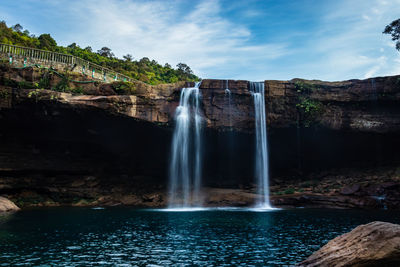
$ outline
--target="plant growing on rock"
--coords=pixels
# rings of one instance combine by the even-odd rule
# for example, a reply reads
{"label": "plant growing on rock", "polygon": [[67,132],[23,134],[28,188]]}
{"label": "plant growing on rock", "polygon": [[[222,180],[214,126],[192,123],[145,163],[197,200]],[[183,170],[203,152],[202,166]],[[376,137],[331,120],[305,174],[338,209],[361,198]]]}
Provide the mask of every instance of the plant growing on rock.
{"label": "plant growing on rock", "polygon": [[6,90],[0,90],[0,99],[8,99],[10,97],[10,93]]}
{"label": "plant growing on rock", "polygon": [[312,93],[312,92],[320,89],[318,85],[310,83],[307,83],[303,81],[296,81],[294,84],[296,89],[298,93],[304,93],[308,94]]}
{"label": "plant growing on rock", "polygon": [[40,90],[38,89],[34,90],[33,90],[28,93],[28,98],[36,97],[35,98],[36,103],[38,100],[38,96],[40,92]]}
{"label": "plant growing on rock", "polygon": [[56,84],[56,86],[54,88],[55,91],[64,92],[68,91],[70,90],[69,83],[69,79],[67,74],[63,76],[62,77],[62,78],[60,82]]}
{"label": "plant growing on rock", "polygon": [[125,95],[133,95],[136,93],[137,89],[134,83],[128,82],[118,81],[112,83],[112,88],[118,93],[116,94]]}
{"label": "plant growing on rock", "polygon": [[18,88],[21,89],[37,89],[39,87],[38,83],[34,83],[25,81],[21,81],[19,82],[18,83]]}
{"label": "plant growing on rock", "polygon": [[318,101],[311,98],[310,95],[314,92],[321,89],[317,84],[311,82],[300,80],[298,80],[293,83],[298,94],[298,102],[296,105],[296,107],[300,116],[300,120],[299,123],[302,123],[305,127],[309,127],[316,121],[317,117],[321,114],[323,105]]}
{"label": "plant growing on rock", "polygon": [[314,123],[315,123],[318,117],[320,116],[323,111],[323,104],[320,102],[316,100],[312,99],[308,96],[299,96],[298,101],[296,105],[297,110],[300,115],[300,122],[302,122],[305,127],[309,127]]}
{"label": "plant growing on rock", "polygon": [[50,73],[46,71],[46,72],[43,73],[42,77],[41,77],[39,82],[38,85],[39,88],[46,89],[50,88],[50,77],[49,79]]}

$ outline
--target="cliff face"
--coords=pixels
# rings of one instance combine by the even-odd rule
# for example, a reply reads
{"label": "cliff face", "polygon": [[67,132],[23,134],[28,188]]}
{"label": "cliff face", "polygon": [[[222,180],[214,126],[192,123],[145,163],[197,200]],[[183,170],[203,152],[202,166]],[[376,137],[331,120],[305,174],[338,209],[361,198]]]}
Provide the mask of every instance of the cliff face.
{"label": "cliff face", "polygon": [[[333,82],[311,81],[296,79],[289,81],[265,81],[265,95],[267,114],[267,123],[269,128],[286,128],[294,126],[317,126],[335,130],[340,130],[364,132],[397,132],[400,128],[399,120],[400,110],[398,103],[400,99],[400,75],[390,77],[381,77],[362,80],[353,80],[341,82]],[[232,127],[238,130],[252,130],[254,126],[253,106],[252,97],[249,91],[249,81],[228,81],[228,87],[231,92],[231,107],[229,105],[225,91],[227,81],[219,80],[204,80],[201,85],[202,92],[204,97],[204,113],[208,120],[208,127]]]}
{"label": "cliff face", "polygon": [[[79,204],[82,199],[91,203],[128,204],[151,206],[161,206],[165,204],[164,192],[166,188],[171,138],[174,125],[174,113],[179,101],[181,87],[191,86],[185,83],[153,86],[138,82],[127,86],[122,83],[103,84],[97,83],[86,83],[80,76],[72,77],[76,80],[81,79],[83,83],[71,83],[65,91],[45,90],[35,88],[43,79],[45,72],[34,69],[16,69],[2,68],[0,74],[0,193],[8,195],[20,205],[24,202]],[[289,180],[323,179],[325,170],[333,177],[336,169],[351,168],[362,171],[366,167],[396,166],[400,160],[400,93],[399,76],[336,82],[307,81],[298,79],[290,81],[265,81],[265,91],[272,184],[278,185],[276,191],[285,188],[282,184]],[[248,81],[203,80],[201,84],[202,106],[205,120],[203,153],[204,163],[204,186],[236,188],[252,191],[254,180],[254,105]],[[47,74],[48,88],[59,89],[63,79],[57,75]],[[231,94],[225,92],[227,86]],[[34,89],[25,89],[31,85]]]}
{"label": "cliff face", "polygon": [[[400,99],[400,76],[374,78],[363,80],[352,80],[340,82],[327,82],[296,79],[289,81],[265,81],[265,96],[268,128],[275,129],[279,128],[302,127],[306,128],[315,127],[338,130],[381,133],[396,132],[400,131],[400,109],[398,103]],[[194,85],[183,82],[154,86],[138,82],[133,83],[129,86],[125,86],[120,82],[110,84],[92,83],[86,83],[81,76],[75,74],[71,77],[82,81],[84,83],[68,83],[68,90],[63,90],[59,92],[52,90],[23,90],[34,84],[39,87],[43,74],[43,70],[28,69],[12,69],[3,67],[0,73],[2,96],[0,100],[0,105],[4,108],[21,105],[28,101],[61,103],[73,107],[83,108],[94,107],[109,113],[118,114],[153,123],[167,125],[173,125],[175,109],[179,102],[180,88]],[[248,81],[220,80],[206,80],[202,81],[200,88],[202,96],[202,107],[207,127],[219,130],[233,130],[241,132],[252,132],[254,128],[254,105]],[[48,88],[55,88],[63,82],[63,78],[51,73],[48,76]],[[230,93],[225,92],[228,87]],[[18,86],[21,90],[16,90]]]}

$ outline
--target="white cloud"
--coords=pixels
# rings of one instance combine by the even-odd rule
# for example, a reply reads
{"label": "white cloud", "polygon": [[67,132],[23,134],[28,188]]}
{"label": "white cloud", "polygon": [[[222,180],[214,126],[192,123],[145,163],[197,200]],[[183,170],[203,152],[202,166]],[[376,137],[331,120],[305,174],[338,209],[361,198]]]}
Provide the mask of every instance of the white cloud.
{"label": "white cloud", "polygon": [[[301,52],[313,50],[321,57],[303,65],[307,69],[307,73],[303,73],[302,77],[312,78],[316,76],[318,79],[333,80],[339,80],[355,78],[368,78],[377,75],[387,75],[400,74],[395,60],[400,58],[400,54],[394,49],[394,43],[389,41],[389,36],[381,34],[385,26],[398,16],[400,1],[394,0],[390,3],[378,0],[372,1],[362,1],[355,0],[335,2],[331,7],[330,10],[323,18],[319,26],[319,31],[314,34],[315,38],[310,46],[301,48]],[[392,47],[389,49],[383,49],[388,46]]]}
{"label": "white cloud", "polygon": [[[10,9],[0,8],[0,13],[10,23],[20,22],[35,33],[51,33],[61,45],[66,45],[75,42],[84,47],[90,45],[95,51],[103,46],[109,46],[119,58],[128,53],[132,54],[137,59],[148,57],[163,64],[167,62],[174,66],[180,62],[186,63],[203,78],[225,78],[258,80],[267,79],[290,79],[294,77],[300,77],[312,79],[337,80],[368,77],[372,75],[399,74],[400,56],[389,37],[381,33],[385,25],[398,18],[400,10],[400,0],[352,0],[324,1],[317,8],[306,1],[272,5],[268,4],[258,8],[261,1],[249,1],[195,0],[188,1],[180,0],[86,0],[82,1],[60,0],[25,1],[1,0],[0,6],[7,2]],[[31,15],[33,10],[40,10],[40,17]],[[295,14],[289,14],[291,8],[299,12]],[[305,28],[301,28],[304,22]]]}
{"label": "white cloud", "polygon": [[[222,16],[220,3],[216,0],[199,1],[189,12],[179,12],[181,1],[142,1],[136,2],[125,0],[114,1],[108,0],[89,0],[74,4],[64,1],[58,2],[66,13],[73,12],[79,17],[69,35],[64,39],[73,40],[82,45],[109,46],[119,57],[130,52],[135,58],[148,57],[163,63],[168,63],[175,65],[180,62],[185,62],[198,74],[204,77],[215,77],[226,75],[233,66],[237,68],[251,67],[252,61],[275,59],[288,53],[285,44],[279,43],[257,44],[251,43],[252,33],[248,28]],[[226,71],[218,66],[227,65]],[[83,26],[85,30],[77,30]]]}

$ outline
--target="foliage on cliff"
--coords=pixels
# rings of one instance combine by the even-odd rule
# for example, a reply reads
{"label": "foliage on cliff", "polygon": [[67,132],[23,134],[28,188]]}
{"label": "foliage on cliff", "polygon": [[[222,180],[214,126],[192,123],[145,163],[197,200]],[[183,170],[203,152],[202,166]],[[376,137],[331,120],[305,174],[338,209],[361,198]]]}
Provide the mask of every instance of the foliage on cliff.
{"label": "foliage on cliff", "polygon": [[171,83],[179,81],[198,81],[199,79],[185,63],[178,63],[176,70],[167,63],[163,66],[156,61],[145,57],[139,60],[133,60],[133,56],[129,54],[120,59],[114,56],[110,48],[104,47],[96,52],[92,51],[92,47],[81,48],[75,42],[66,47],[56,45],[56,41],[52,38],[50,34],[42,34],[38,37],[31,35],[28,30],[23,30],[22,26],[17,24],[9,28],[4,21],[0,21],[0,42],[3,43],[28,47],[69,54],[79,57],[105,67],[111,68],[116,71],[136,79],[150,84]]}
{"label": "foliage on cliff", "polygon": [[299,80],[294,83],[296,90],[298,94],[298,103],[295,105],[301,117],[302,123],[305,127],[309,127],[316,122],[318,117],[322,111],[323,107],[322,103],[316,100],[310,98],[310,95],[315,91],[320,90],[320,87],[316,84],[311,83]]}

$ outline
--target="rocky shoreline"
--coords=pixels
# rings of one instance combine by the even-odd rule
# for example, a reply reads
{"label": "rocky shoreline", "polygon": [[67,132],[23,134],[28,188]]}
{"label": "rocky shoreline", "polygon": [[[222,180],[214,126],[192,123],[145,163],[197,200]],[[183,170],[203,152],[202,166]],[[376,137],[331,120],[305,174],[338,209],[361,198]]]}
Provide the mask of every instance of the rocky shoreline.
{"label": "rocky shoreline", "polygon": [[[380,168],[382,169],[356,170],[340,170],[334,175],[333,171],[329,174],[317,173],[301,180],[281,179],[273,180],[271,188],[271,202],[275,207],[288,208],[300,207],[323,208],[389,209],[400,209],[400,175],[397,168]],[[9,193],[5,195],[20,207],[45,206],[108,206],[125,205],[143,208],[162,208],[167,206],[167,188],[147,185],[139,191],[134,179],[120,178],[119,184],[107,183],[93,176],[66,181],[65,179],[60,185],[56,179],[41,181],[30,178],[26,178],[18,181],[14,178],[1,178],[0,188],[12,187],[16,193]],[[257,199],[256,189],[254,185],[242,185],[237,188],[227,188],[205,187],[203,191],[204,206],[211,207],[248,207],[253,205]],[[319,178],[309,179],[313,177]]]}

